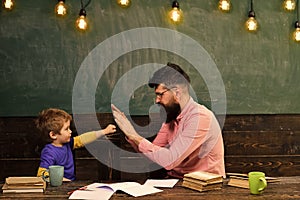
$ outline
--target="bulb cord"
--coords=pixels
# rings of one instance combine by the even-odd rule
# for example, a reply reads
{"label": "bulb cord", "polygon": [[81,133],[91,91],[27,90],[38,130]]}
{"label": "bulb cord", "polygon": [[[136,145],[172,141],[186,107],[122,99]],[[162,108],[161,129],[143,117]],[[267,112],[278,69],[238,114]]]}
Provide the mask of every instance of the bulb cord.
{"label": "bulb cord", "polygon": [[297,18],[298,23],[299,21],[299,0],[297,0],[296,4],[297,12],[296,14]]}
{"label": "bulb cord", "polygon": [[87,0],[89,1],[84,5],[83,4],[83,0],[81,0],[81,9],[84,9],[90,4],[91,0]]}

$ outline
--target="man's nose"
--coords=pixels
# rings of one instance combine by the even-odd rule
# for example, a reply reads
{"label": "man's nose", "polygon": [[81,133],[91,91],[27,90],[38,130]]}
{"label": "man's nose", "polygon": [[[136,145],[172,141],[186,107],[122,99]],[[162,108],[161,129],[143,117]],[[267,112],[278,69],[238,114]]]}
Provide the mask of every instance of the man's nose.
{"label": "man's nose", "polygon": [[160,103],[160,98],[156,97],[155,99],[155,103],[158,104]]}

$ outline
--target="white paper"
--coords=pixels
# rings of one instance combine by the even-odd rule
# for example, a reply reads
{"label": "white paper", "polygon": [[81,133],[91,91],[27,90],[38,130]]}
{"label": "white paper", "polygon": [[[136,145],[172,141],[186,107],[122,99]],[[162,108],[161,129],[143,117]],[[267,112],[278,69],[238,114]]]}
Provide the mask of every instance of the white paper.
{"label": "white paper", "polygon": [[136,182],[122,182],[118,183],[107,184],[103,183],[95,183],[88,185],[87,184],[86,190],[77,190],[73,192],[69,198],[70,199],[80,199],[103,200],[107,200],[118,190],[122,191],[132,196],[137,197],[155,193],[160,192],[162,192],[162,190],[156,188],[150,185],[142,185]]}
{"label": "white paper", "polygon": [[171,188],[173,188],[175,185],[179,180],[180,179],[149,179],[143,184],[146,185],[147,185],[155,187]]}
{"label": "white paper", "polygon": [[137,197],[146,195],[155,193],[162,192],[162,190],[156,188],[151,186],[145,185],[138,185],[140,186],[136,186],[128,187],[124,189],[121,190],[132,196]]}
{"label": "white paper", "polygon": [[113,191],[117,192],[115,191],[120,190],[126,192],[126,189],[129,188],[133,187],[137,187],[137,188],[141,186],[139,183],[135,182],[120,182],[118,183],[106,184],[102,184],[102,186],[98,186],[99,188],[104,187],[110,187]]}
{"label": "white paper", "polygon": [[89,190],[77,190],[72,193],[69,198],[70,199],[78,199],[95,200],[109,200],[110,198],[114,193],[115,192],[110,189],[102,188],[97,188],[99,189]]}

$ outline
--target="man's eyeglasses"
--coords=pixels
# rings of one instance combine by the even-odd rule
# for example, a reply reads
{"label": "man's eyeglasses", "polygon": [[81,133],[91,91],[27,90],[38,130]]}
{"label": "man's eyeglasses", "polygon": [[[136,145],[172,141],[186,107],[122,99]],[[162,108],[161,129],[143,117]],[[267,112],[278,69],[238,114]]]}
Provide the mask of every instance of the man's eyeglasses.
{"label": "man's eyeglasses", "polygon": [[160,92],[156,92],[155,94],[157,99],[158,98],[161,99],[164,94],[165,93],[171,89],[166,89],[165,91],[158,93]]}

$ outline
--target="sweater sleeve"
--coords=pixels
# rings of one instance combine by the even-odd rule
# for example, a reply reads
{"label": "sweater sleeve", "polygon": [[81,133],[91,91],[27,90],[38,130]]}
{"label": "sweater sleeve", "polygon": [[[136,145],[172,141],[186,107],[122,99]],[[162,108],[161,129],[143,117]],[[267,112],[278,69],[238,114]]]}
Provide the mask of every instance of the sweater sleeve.
{"label": "sweater sleeve", "polygon": [[90,131],[92,132],[87,132],[78,136],[74,137],[74,147],[73,147],[74,149],[83,147],[84,146],[87,144],[92,142],[96,140],[97,139],[96,132],[94,131]]}
{"label": "sweater sleeve", "polygon": [[45,176],[49,176],[48,170],[47,172],[46,170],[48,169],[41,167],[38,168],[37,176],[40,177],[44,175]]}

